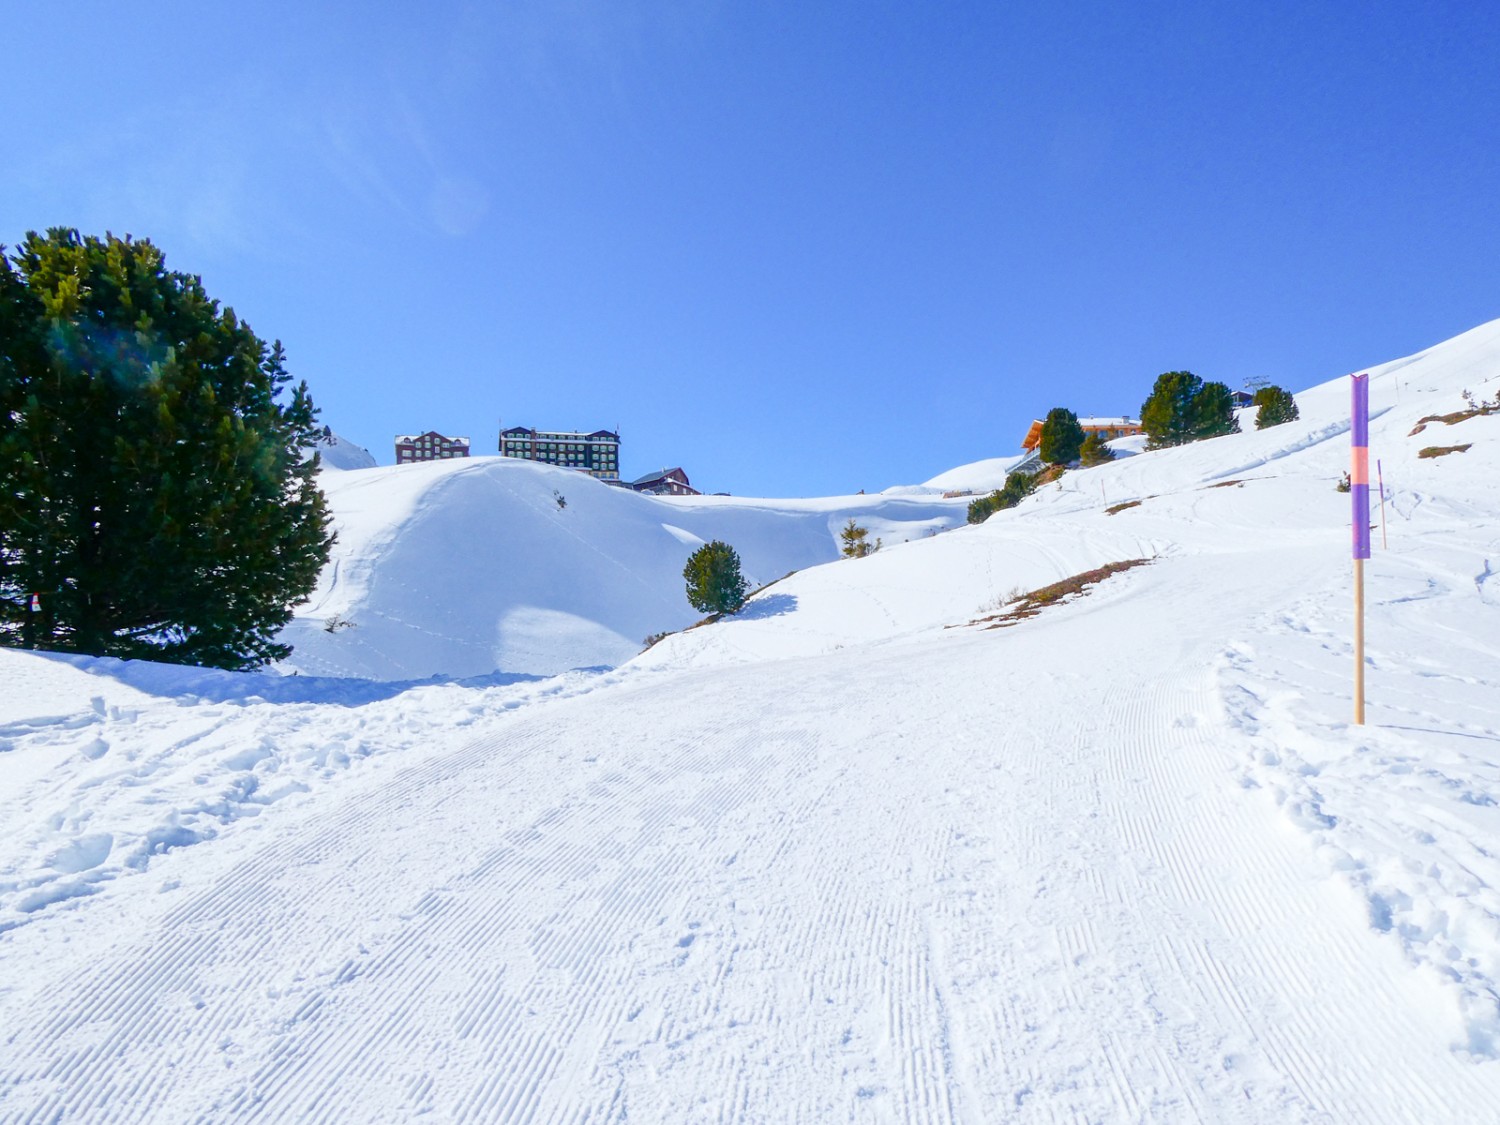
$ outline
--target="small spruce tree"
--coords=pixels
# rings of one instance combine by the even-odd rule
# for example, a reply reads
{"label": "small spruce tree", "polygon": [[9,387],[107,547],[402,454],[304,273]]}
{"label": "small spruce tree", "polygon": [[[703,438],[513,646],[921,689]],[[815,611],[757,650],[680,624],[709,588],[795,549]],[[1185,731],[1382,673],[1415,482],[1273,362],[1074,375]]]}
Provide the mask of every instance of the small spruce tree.
{"label": "small spruce tree", "polygon": [[857,525],[852,516],[839,534],[842,543],[841,552],[843,556],[856,558],[868,556],[881,548],[881,540],[877,539],[872,543],[868,541],[868,529]]}
{"label": "small spruce tree", "polygon": [[978,498],[969,504],[967,523],[973,524],[982,523],[994,512],[1014,507],[1023,499],[1036,490],[1036,475],[1023,472],[1013,472],[1008,475],[1002,488],[985,497]]}
{"label": "small spruce tree", "polygon": [[996,494],[998,509],[1006,509],[1014,507],[1023,499],[1036,491],[1036,475],[1024,472],[1013,472],[1008,474],[1005,483]]}
{"label": "small spruce tree", "polygon": [[736,613],[744,604],[748,586],[741,573],[739,555],[730,545],[716,539],[699,548],[689,557],[683,572],[687,585],[687,598],[694,608],[703,613]]}
{"label": "small spruce tree", "polygon": [[1050,410],[1042,425],[1039,447],[1039,455],[1042,461],[1049,464],[1068,464],[1079,459],[1081,449],[1085,439],[1085,434],[1075,414],[1068,409],[1059,407]]}
{"label": "small spruce tree", "polygon": [[997,510],[997,500],[999,496],[999,490],[995,490],[992,494],[976,498],[969,503],[967,511],[967,523],[972,524],[982,523]]}
{"label": "small spruce tree", "polygon": [[1256,429],[1262,429],[1296,420],[1299,416],[1299,410],[1291,393],[1278,386],[1263,386],[1255,391],[1253,402],[1258,408],[1256,416]]}
{"label": "small spruce tree", "polygon": [[1113,461],[1117,456],[1097,430],[1087,435],[1080,450],[1079,459],[1084,467],[1093,467]]}

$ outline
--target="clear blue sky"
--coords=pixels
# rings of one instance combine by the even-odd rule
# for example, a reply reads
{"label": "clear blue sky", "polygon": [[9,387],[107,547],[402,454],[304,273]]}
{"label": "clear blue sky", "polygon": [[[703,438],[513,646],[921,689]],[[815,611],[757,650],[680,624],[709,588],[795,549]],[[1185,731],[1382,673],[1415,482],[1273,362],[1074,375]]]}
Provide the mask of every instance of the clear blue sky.
{"label": "clear blue sky", "polygon": [[625,474],[680,464],[705,491],[813,496],[917,482],[958,463],[1015,452],[1029,419],[1059,404],[1083,414],[1135,413],[1159,372],[1181,368],[1237,386],[1256,376],[1296,389],[1418,349],[1500,315],[1500,21],[1493,3],[766,2],[207,3],[197,2],[6,4],[0,77],[0,242],[55,224],[149,237],[267,338],[280,338],[331,426],[390,463],[395,432],[430,429],[471,435],[477,452],[494,452],[497,420],[546,428],[621,428]]}

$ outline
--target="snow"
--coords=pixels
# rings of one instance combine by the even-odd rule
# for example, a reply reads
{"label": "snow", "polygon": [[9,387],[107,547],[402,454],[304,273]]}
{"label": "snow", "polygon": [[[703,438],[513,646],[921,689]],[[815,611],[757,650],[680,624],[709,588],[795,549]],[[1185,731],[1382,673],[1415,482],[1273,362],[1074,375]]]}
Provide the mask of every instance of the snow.
{"label": "snow", "polygon": [[377,462],[368,450],[335,433],[330,433],[330,438],[316,442],[315,448],[321,457],[321,465],[327,469],[339,471],[350,471],[376,467]]}
{"label": "snow", "polygon": [[[479,676],[495,672],[541,674],[623,663],[639,652],[647,635],[683,628],[699,618],[684,597],[683,567],[697,545],[718,538],[735,546],[752,586],[840,557],[839,529],[852,517],[890,545],[963,524],[967,504],[938,497],[862,496],[805,500],[702,496],[658,497],[616,488],[574,470],[499,456],[416,463],[324,478],[338,540],[318,588],[283,635],[297,650],[286,667],[306,674],[394,679]],[[328,631],[334,616],[353,625]]]}
{"label": "snow", "polygon": [[[1500,413],[1410,433],[1419,419],[1500,394],[1499,321],[1371,372],[1371,447],[1384,469],[1388,542],[1367,565],[1369,726],[1351,725],[1348,497],[1333,488],[1348,460],[1347,379],[1298,394],[1300,421],[1076,471],[978,527],[961,526],[967,502],[911,492],[802,501],[639,497],[558,469],[495,458],[326,474],[341,537],[337,560],[294,631],[299,674],[246,675],[0,650],[0,1120],[71,1120],[866,1121],[1466,1122],[1493,1119],[1500,1081]],[[764,589],[739,616],[671,635],[636,657],[640,636],[693,620],[680,606],[682,559],[711,537],[735,543]],[[990,628],[1016,593],[1130,558],[1149,561],[1011,626]],[[837,528],[852,515],[886,542],[875,556],[835,562]],[[1468,452],[1421,460],[1423,446],[1464,444]],[[324,632],[334,612],[356,627]]]}
{"label": "snow", "polygon": [[[977,493],[986,493],[1002,487],[1006,477],[1027,455],[1022,452],[1013,456],[987,459],[960,466],[935,476],[918,488],[935,492],[968,490]],[[907,491],[899,487],[886,492]]]}

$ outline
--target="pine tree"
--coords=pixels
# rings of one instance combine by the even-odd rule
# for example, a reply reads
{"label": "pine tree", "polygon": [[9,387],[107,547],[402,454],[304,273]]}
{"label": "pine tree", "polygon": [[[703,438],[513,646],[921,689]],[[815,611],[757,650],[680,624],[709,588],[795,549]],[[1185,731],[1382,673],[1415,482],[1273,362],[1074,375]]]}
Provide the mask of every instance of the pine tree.
{"label": "pine tree", "polygon": [[1219,382],[1205,383],[1190,371],[1166,372],[1158,377],[1151,394],[1141,407],[1141,424],[1148,437],[1147,448],[1154,450],[1238,431],[1238,423],[1233,414],[1233,403],[1227,386]]}
{"label": "pine tree", "polygon": [[1093,431],[1087,435],[1080,450],[1079,459],[1084,467],[1093,467],[1110,462],[1115,459],[1116,455],[1098,431]]}
{"label": "pine tree", "polygon": [[1151,394],[1142,406],[1140,414],[1142,426],[1148,438],[1147,449],[1155,449],[1179,445],[1193,440],[1193,401],[1202,386],[1202,381],[1189,371],[1165,372],[1157,378]]}
{"label": "pine tree", "polygon": [[748,586],[741,573],[739,555],[730,545],[716,539],[699,548],[689,558],[682,573],[687,585],[687,596],[691,605],[701,613],[736,613],[743,606]]}
{"label": "pine tree", "polygon": [[[331,545],[326,504],[314,481],[319,459],[305,455],[320,433],[305,383],[291,389],[280,342],[268,347],[228,309],[209,298],[197,277],[167,271],[161,252],[147,240],[92,237],[58,227],[43,237],[33,233],[8,257],[0,247],[0,644],[241,668],[283,658],[291,648],[272,639],[315,583]],[[31,594],[39,595],[41,612],[28,612]]]}
{"label": "pine tree", "polygon": [[1036,490],[1036,474],[1016,471],[1008,474],[1002,488],[995,493],[997,509],[1007,509],[1016,506],[1021,500],[1030,495]]}
{"label": "pine tree", "polygon": [[1239,426],[1234,414],[1233,398],[1227,385],[1220,382],[1207,382],[1202,385],[1192,402],[1192,440],[1200,440],[1239,432]]}
{"label": "pine tree", "polygon": [[999,489],[986,496],[977,497],[969,503],[967,510],[967,523],[972,524],[982,523],[998,509]]}
{"label": "pine tree", "polygon": [[1010,472],[1003,486],[987,496],[977,498],[969,504],[967,522],[971,524],[982,523],[997,511],[1012,508],[1036,489],[1036,475],[1023,472]]}
{"label": "pine tree", "polygon": [[1299,416],[1299,411],[1293,395],[1280,387],[1272,385],[1259,388],[1255,392],[1253,402],[1258,408],[1256,416],[1256,429],[1262,429],[1296,420]]}
{"label": "pine tree", "polygon": [[1039,456],[1042,461],[1049,464],[1069,464],[1079,459],[1081,449],[1085,439],[1085,434],[1076,416],[1072,411],[1060,407],[1050,410],[1042,425],[1039,447]]}
{"label": "pine tree", "polygon": [[841,552],[844,557],[865,557],[879,550],[881,546],[881,540],[877,539],[874,543],[868,542],[868,529],[857,525],[852,516],[839,534],[842,543]]}

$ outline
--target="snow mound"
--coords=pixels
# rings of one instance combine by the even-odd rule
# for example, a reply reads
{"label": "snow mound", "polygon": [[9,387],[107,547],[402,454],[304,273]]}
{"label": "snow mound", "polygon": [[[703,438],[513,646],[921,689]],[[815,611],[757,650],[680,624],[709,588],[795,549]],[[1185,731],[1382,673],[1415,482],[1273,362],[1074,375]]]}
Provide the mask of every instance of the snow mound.
{"label": "snow mound", "polygon": [[617,665],[639,652],[647,635],[683,628],[699,617],[686,601],[682,568],[695,547],[716,538],[735,546],[752,586],[840,557],[837,531],[852,517],[889,545],[930,535],[965,521],[964,503],[935,497],[857,496],[807,500],[651,496],[613,487],[574,471],[508,458],[486,457],[378,468],[323,478],[338,538],[317,590],[282,634],[296,649],[284,668],[310,674],[397,680],[510,673],[550,674],[577,667]]}
{"label": "snow mound", "polygon": [[1015,456],[986,459],[954,468],[940,474],[927,481],[919,487],[939,492],[968,490],[977,494],[990,492],[1003,486],[1007,475],[1027,457],[1024,453]]}
{"label": "snow mound", "polygon": [[330,433],[330,436],[315,443],[314,448],[321,456],[321,467],[341,471],[361,470],[376,467],[377,461],[368,450],[335,433]]}

